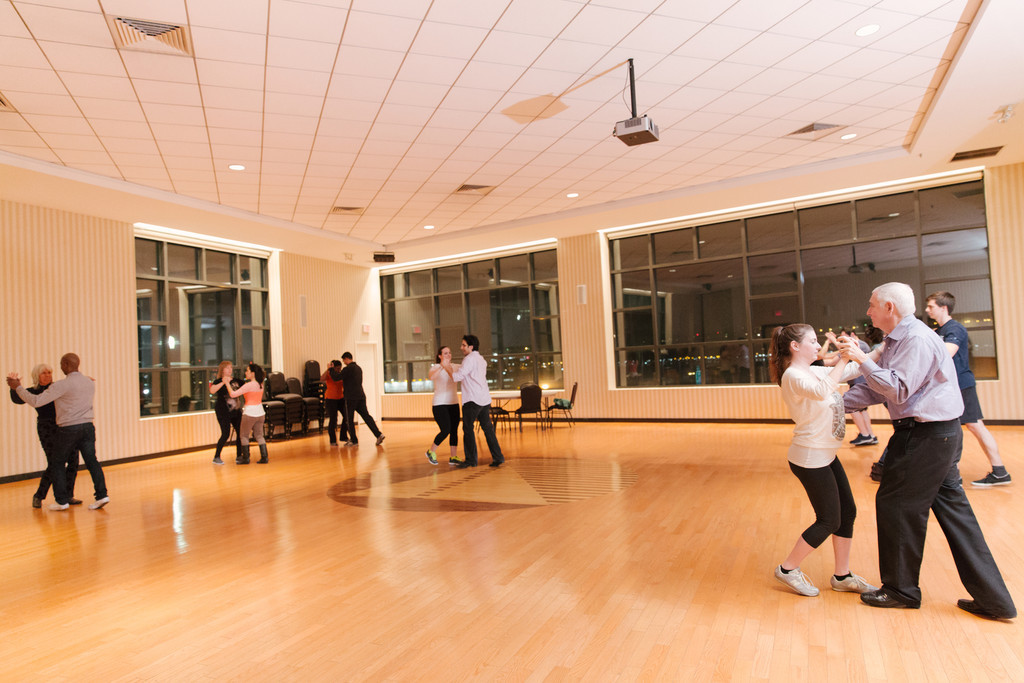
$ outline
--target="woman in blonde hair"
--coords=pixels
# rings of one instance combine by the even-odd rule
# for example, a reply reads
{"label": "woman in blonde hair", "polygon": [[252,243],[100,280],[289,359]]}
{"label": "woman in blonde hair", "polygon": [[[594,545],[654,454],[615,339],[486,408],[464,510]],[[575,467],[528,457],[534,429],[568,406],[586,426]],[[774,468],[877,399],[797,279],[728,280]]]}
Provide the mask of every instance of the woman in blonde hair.
{"label": "woman in blonde hair", "polygon": [[218,367],[216,380],[210,383],[210,393],[216,396],[214,411],[221,430],[221,435],[217,442],[213,464],[222,465],[221,453],[229,438],[233,426],[236,433],[236,465],[242,458],[240,445],[241,405],[237,399],[230,397],[229,391],[238,387],[240,383],[233,379],[233,367],[231,361],[222,361]]}
{"label": "woman in blonde hair", "polygon": [[[37,408],[37,434],[47,460],[47,466],[40,478],[39,486],[32,500],[32,508],[40,508],[51,486],[51,479],[49,469],[51,461],[56,454],[56,446],[57,430],[55,404],[52,402]],[[53,370],[48,364],[39,363],[31,371],[33,386],[26,389],[30,393],[37,395],[43,392],[53,381]],[[66,467],[68,490],[72,497],[69,503],[74,506],[83,502],[73,497],[74,486],[80,461],[79,453],[76,449],[67,463],[60,463],[61,467]],[[11,400],[16,404],[25,404],[12,388],[10,390]]]}
{"label": "woman in blonde hair", "polygon": [[[878,589],[850,571],[849,561],[856,507],[846,474],[836,454],[845,437],[845,411],[837,384],[855,375],[858,366],[840,357],[834,367],[812,366],[821,348],[813,328],[805,324],[792,324],[774,329],[770,344],[770,367],[772,380],[780,386],[795,427],[788,455],[790,469],[804,487],[817,519],[801,534],[789,555],[775,570],[775,577],[800,595],[815,596],[820,592],[799,568],[801,561],[831,535],[835,560],[835,572],[830,581],[833,591],[864,593]],[[829,333],[829,340],[834,344],[836,339]]]}

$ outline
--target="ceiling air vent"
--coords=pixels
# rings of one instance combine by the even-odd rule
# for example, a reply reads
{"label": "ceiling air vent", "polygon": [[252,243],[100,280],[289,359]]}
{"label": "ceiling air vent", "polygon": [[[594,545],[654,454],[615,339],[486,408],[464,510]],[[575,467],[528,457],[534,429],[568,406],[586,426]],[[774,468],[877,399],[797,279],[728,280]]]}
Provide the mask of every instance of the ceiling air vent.
{"label": "ceiling air vent", "polygon": [[187,27],[174,24],[145,20],[120,17],[108,17],[108,23],[118,48],[193,56],[192,48]]}
{"label": "ceiling air vent", "polygon": [[469,184],[462,184],[455,192],[458,194],[475,194],[485,196],[489,194],[494,188],[494,186],[489,186]]}
{"label": "ceiling air vent", "polygon": [[998,147],[995,147],[971,150],[956,153],[951,160],[952,162],[990,157],[996,155],[1002,149],[1002,145]]}
{"label": "ceiling air vent", "polygon": [[366,207],[335,206],[330,209],[330,214],[335,215],[362,215]]}
{"label": "ceiling air vent", "polygon": [[821,123],[820,122],[807,125],[786,135],[785,137],[794,137],[817,140],[845,126],[838,124]]}

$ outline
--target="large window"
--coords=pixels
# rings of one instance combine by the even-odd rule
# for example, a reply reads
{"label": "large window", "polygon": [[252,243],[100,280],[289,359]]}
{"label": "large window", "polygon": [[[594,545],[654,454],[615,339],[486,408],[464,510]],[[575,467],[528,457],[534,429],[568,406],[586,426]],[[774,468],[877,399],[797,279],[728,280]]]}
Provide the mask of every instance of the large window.
{"label": "large window", "polygon": [[479,337],[481,348],[477,350],[488,360],[488,383],[493,390],[516,389],[523,383],[534,382],[554,389],[563,386],[558,293],[556,251],[548,250],[417,271],[384,275],[381,280],[384,333],[385,389],[386,393],[427,392],[434,390],[427,373],[439,346],[450,346],[458,363],[462,335],[470,333]]}
{"label": "large window", "polygon": [[137,315],[139,362],[140,412],[143,416],[202,410],[212,406],[207,386],[221,360],[231,360],[238,369],[245,362],[253,361],[267,367],[270,359],[266,259],[139,237],[135,239]]}
{"label": "large window", "polygon": [[914,287],[921,316],[928,293],[947,289],[958,298],[954,316],[971,331],[971,367],[979,379],[997,378],[996,357],[983,184],[979,181],[844,201],[706,225],[684,226],[662,232],[610,239],[613,329],[618,386],[768,383],[767,342],[775,326],[805,321],[820,331],[847,329],[864,337],[870,322],[865,312],[872,288],[889,281],[903,281]]}

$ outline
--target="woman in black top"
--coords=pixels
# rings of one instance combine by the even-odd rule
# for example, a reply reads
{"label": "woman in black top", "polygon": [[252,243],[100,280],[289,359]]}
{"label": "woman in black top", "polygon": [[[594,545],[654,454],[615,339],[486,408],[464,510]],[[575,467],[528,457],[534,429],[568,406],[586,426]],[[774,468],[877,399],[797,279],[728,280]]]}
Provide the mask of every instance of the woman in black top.
{"label": "woman in black top", "polygon": [[[37,433],[48,464],[40,479],[39,486],[32,500],[32,508],[40,508],[51,486],[51,479],[49,471],[49,464],[55,454],[57,431],[55,412],[55,404],[52,402],[37,408]],[[52,367],[42,362],[32,369],[31,374],[34,386],[27,388],[28,392],[39,395],[52,383]],[[83,502],[74,498],[73,491],[80,460],[77,449],[65,465],[69,493],[73,494],[70,502],[73,506]],[[10,392],[11,400],[16,404],[25,404],[13,389]]]}
{"label": "woman in black top", "polygon": [[[216,445],[216,452],[213,460],[214,464],[222,465],[221,451],[229,439],[232,425],[238,435],[239,433],[241,418],[241,407],[237,399],[231,398],[229,394],[229,389],[237,388],[239,384],[233,377],[233,367],[231,361],[223,361],[218,365],[217,379],[210,384],[210,393],[216,395],[214,410],[221,429],[221,435]],[[240,459],[242,454],[239,447],[236,454],[236,464]]]}

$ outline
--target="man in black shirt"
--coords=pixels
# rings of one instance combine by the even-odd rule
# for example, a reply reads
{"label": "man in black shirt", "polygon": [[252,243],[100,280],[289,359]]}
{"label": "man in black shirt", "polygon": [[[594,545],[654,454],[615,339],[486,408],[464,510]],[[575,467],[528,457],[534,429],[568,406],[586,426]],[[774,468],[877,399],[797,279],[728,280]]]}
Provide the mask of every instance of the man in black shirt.
{"label": "man in black shirt", "polygon": [[359,414],[376,438],[376,445],[380,445],[385,438],[378,428],[374,420],[368,413],[365,394],[362,385],[362,369],[354,362],[352,354],[346,350],[341,357],[344,367],[341,371],[341,376],[344,392],[346,417],[349,433],[349,438],[345,445],[349,446],[359,444],[355,430],[354,415]]}

